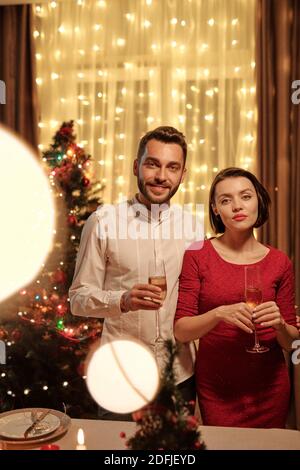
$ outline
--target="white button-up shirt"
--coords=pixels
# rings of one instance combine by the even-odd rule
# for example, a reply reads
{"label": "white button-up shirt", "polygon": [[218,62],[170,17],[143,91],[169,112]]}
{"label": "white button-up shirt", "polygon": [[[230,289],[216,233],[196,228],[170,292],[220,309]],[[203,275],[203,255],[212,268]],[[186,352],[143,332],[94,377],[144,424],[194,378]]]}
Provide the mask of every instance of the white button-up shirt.
{"label": "white button-up shirt", "polygon": [[[159,314],[160,333],[164,339],[174,338],[173,331],[173,324],[178,292],[178,278],[181,271],[183,255],[186,248],[196,240],[203,240],[203,226],[189,213],[184,212],[180,206],[159,206],[159,211],[150,211],[135,198],[115,206],[105,205],[99,207],[88,219],[83,228],[73,281],[69,291],[72,314],[90,317],[105,318],[101,340],[102,344],[110,340],[128,337],[134,337],[153,349],[156,335],[156,318],[154,310],[141,310],[122,313],[120,307],[120,300],[123,293],[138,283],[148,283],[148,262],[157,258],[163,259],[166,267],[167,295]],[[195,353],[193,344],[180,344],[178,357],[175,363],[175,372],[178,384],[193,375]],[[158,363],[161,368],[164,361],[158,359]]]}

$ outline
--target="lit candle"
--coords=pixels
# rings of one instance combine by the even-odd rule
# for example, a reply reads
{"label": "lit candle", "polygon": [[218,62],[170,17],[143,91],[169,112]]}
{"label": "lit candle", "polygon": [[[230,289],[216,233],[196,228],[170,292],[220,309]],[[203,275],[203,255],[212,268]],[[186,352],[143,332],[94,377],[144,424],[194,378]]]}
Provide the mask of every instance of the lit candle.
{"label": "lit candle", "polygon": [[84,434],[83,429],[80,428],[78,431],[77,436],[77,441],[76,450],[87,450],[87,448],[85,444]]}

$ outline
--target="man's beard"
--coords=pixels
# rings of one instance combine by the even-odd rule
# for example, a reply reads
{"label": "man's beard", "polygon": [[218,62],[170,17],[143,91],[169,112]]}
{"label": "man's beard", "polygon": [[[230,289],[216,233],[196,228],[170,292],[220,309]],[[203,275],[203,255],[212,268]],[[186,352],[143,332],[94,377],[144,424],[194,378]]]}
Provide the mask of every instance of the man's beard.
{"label": "man's beard", "polygon": [[[155,204],[161,204],[168,203],[177,191],[180,185],[180,183],[172,189],[168,193],[163,199],[160,199],[159,196],[158,196],[154,198],[149,194],[146,186],[143,180],[141,180],[139,176],[137,182],[139,191],[150,203]],[[170,189],[169,187],[166,188]]]}

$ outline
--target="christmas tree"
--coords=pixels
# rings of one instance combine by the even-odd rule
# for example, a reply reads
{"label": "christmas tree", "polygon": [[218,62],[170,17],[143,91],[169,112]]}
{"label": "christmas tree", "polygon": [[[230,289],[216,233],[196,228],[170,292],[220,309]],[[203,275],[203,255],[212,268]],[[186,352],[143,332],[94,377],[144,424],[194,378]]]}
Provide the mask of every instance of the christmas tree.
{"label": "christmas tree", "polygon": [[[206,446],[201,439],[201,434],[199,428],[200,423],[198,419],[190,413],[190,409],[195,403],[186,403],[183,399],[180,392],[175,384],[174,366],[174,362],[177,352],[176,346],[170,340],[165,342],[167,357],[165,368],[162,375],[160,392],[154,402],[133,414],[133,418],[137,423],[137,430],[134,436],[130,438],[126,441],[127,448],[131,450],[170,450],[174,451],[181,450],[205,450]],[[121,437],[126,439],[125,433],[121,433]]]}
{"label": "christmas tree", "polygon": [[91,158],[76,142],[72,121],[63,123],[55,135],[49,150],[43,152],[43,160],[46,165],[56,204],[57,220],[54,247],[35,282],[21,291],[14,299],[14,314],[10,313],[8,319],[0,323],[0,338],[6,344],[6,365],[0,365],[0,410],[5,411],[11,409],[25,407],[47,407],[66,411],[71,417],[96,417],[97,407],[87,391],[83,374],[83,363],[90,346],[101,334],[103,324],[97,319],[85,320],[71,315],[68,296],[68,290],[72,280],[82,228],[86,220],[99,204],[99,193],[102,188],[99,182],[92,183],[88,177]]}

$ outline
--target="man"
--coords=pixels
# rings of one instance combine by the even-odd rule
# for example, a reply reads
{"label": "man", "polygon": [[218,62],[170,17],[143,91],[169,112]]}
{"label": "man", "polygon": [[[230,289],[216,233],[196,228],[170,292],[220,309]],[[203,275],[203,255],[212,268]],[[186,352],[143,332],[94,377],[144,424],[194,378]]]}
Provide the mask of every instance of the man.
{"label": "man", "polygon": [[[194,217],[186,217],[182,209],[170,207],[170,201],[184,179],[186,171],[185,164],[187,147],[183,134],[171,127],[160,127],[149,132],[141,139],[133,169],[137,182],[139,191],[135,198],[115,206],[102,206],[89,217],[83,229],[73,282],[69,292],[72,314],[77,315],[105,318],[101,343],[127,336],[134,337],[153,349],[159,365],[163,369],[163,348],[159,349],[155,340],[157,333],[155,311],[161,306],[159,313],[159,330],[164,339],[173,338],[173,322],[177,300],[178,278],[180,273],[184,251],[193,241],[202,237],[203,225],[190,226],[190,222],[195,223]],[[179,386],[186,400],[192,400],[195,396],[193,377],[194,350],[191,344],[181,344],[175,370]],[[163,259],[166,267],[167,287],[167,296],[162,306],[161,289],[148,283],[148,262],[155,259]],[[129,415],[118,415],[102,411],[102,419],[132,419]]]}

